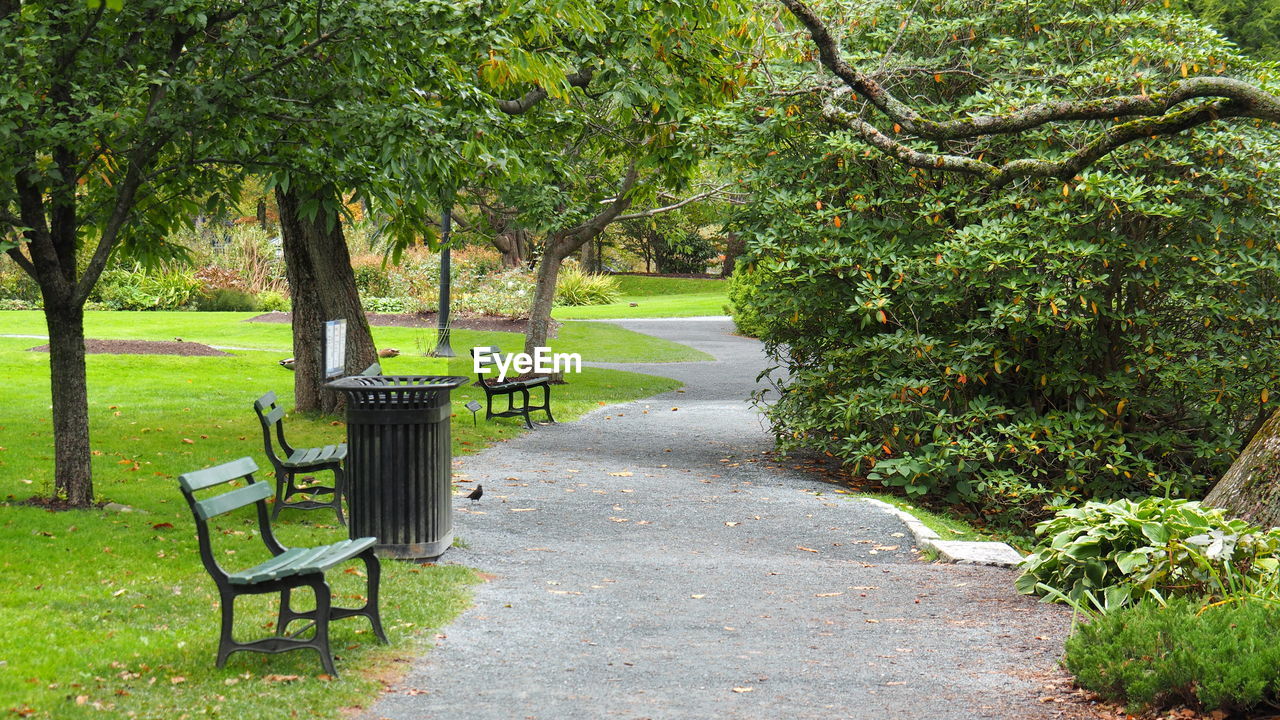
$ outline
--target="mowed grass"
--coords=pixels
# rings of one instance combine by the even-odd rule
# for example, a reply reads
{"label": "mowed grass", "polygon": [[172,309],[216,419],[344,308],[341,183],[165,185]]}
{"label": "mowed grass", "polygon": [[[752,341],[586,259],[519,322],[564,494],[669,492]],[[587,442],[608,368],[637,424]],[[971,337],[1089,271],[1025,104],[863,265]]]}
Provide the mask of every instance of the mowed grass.
{"label": "mowed grass", "polygon": [[[218,346],[269,350],[291,355],[291,327],[284,323],[245,322],[258,314],[227,312],[149,312],[143,313],[92,311],[86,313],[85,327],[86,337],[104,339],[183,340]],[[587,361],[614,362],[675,362],[711,360],[709,355],[680,344],[638,334],[609,324],[572,323],[562,326],[549,344],[553,352],[577,352]],[[372,327],[375,344],[380,348],[395,348],[406,354],[424,354],[436,348],[437,331],[433,328]],[[466,355],[470,347],[497,345],[504,351],[519,351],[523,346],[523,335],[517,333],[453,330],[450,344],[459,355]],[[0,311],[0,334],[44,336],[48,333],[41,311]]]}
{"label": "mowed grass", "polygon": [[[47,355],[25,350],[40,341],[0,338],[0,372],[9,387],[0,416],[0,533],[5,550],[0,559],[0,715],[46,718],[203,718],[340,717],[344,708],[368,704],[382,687],[380,679],[405,670],[402,660],[428,647],[435,632],[465,608],[477,574],[466,568],[385,561],[381,605],[391,646],[376,645],[365,621],[352,617],[332,624],[332,644],[341,678],[324,679],[315,652],[305,650],[273,656],[237,652],[222,671],[213,667],[218,627],[217,591],[199,559],[192,519],[175,483],[179,473],[248,455],[265,468],[258,478],[272,482],[251,400],[271,389],[291,404],[293,374],[277,366],[279,352],[245,351],[226,357],[90,355],[88,360],[94,473],[98,498],[138,509],[130,514],[99,510],[54,513],[17,502],[51,492],[52,452]],[[552,393],[557,419],[570,420],[603,403],[625,401],[673,389],[675,380],[586,368]],[[212,339],[224,331],[204,313],[121,313],[95,319],[98,331],[145,339]],[[217,557],[229,568],[249,567],[264,556],[255,520],[247,512],[215,519]],[[524,431],[515,419],[473,425],[462,404],[483,394],[469,386],[455,392],[454,450],[461,455]],[[321,544],[342,538],[346,532],[327,511],[285,511],[274,527],[285,545]],[[273,599],[262,597],[237,600],[237,637],[243,641],[269,635],[276,615]],[[341,441],[345,430],[336,419],[290,416],[285,421],[294,444],[305,445]],[[335,569],[330,574],[336,604],[359,605],[365,591],[362,577]],[[428,359],[406,355],[384,361],[388,373],[436,372]],[[622,344],[634,353],[662,355],[637,334]],[[575,340],[598,351],[612,336],[593,344],[589,327]],[[456,333],[455,348],[484,342]],[[465,360],[457,359],[450,371],[468,375]],[[518,336],[499,338],[503,347],[517,347]],[[164,315],[181,315],[189,322],[176,325]],[[227,334],[225,344],[247,345]],[[465,541],[466,526],[454,527]],[[8,324],[0,332],[22,332]]]}
{"label": "mowed grass", "polygon": [[719,279],[651,277],[647,276],[615,275],[620,289],[619,301],[611,304],[594,306],[560,307],[553,310],[553,317],[560,319],[605,319],[708,316],[725,314],[724,308],[727,303],[727,282]]}

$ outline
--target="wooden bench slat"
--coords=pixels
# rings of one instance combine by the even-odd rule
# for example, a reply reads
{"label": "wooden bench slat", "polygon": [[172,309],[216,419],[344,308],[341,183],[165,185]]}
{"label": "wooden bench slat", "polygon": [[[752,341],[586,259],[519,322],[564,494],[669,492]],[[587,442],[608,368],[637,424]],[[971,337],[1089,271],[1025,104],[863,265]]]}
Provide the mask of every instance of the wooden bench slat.
{"label": "wooden bench slat", "polygon": [[337,564],[351,559],[376,543],[376,538],[367,537],[351,540],[345,540],[329,545],[307,548],[293,548],[256,566],[229,576],[233,584],[247,585],[302,574],[325,571]]}
{"label": "wooden bench slat", "polygon": [[231,581],[236,584],[252,584],[275,578],[279,570],[291,564],[307,548],[292,548],[256,566],[230,575]]}
{"label": "wooden bench slat", "polygon": [[208,499],[195,502],[195,508],[201,519],[205,520],[268,498],[273,497],[274,491],[267,483],[259,482]]}
{"label": "wooden bench slat", "polygon": [[269,407],[273,406],[277,401],[277,397],[273,390],[268,392],[255,401],[255,408],[260,411],[265,410]]}
{"label": "wooden bench slat", "polygon": [[233,480],[257,471],[259,467],[249,456],[214,467],[198,470],[185,473],[179,477],[180,486],[189,491],[194,492]]}

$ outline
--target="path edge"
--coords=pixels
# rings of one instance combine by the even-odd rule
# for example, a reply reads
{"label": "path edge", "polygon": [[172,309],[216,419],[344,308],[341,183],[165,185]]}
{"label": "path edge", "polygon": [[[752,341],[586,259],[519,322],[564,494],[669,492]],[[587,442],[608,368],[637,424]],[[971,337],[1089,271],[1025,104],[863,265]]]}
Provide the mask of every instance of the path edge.
{"label": "path edge", "polygon": [[1016,567],[1022,562],[1022,555],[1005,542],[943,541],[938,534],[913,515],[889,503],[873,498],[857,498],[858,500],[897,517],[904,523],[912,534],[917,548],[936,552],[941,560],[948,563],[1008,567]]}

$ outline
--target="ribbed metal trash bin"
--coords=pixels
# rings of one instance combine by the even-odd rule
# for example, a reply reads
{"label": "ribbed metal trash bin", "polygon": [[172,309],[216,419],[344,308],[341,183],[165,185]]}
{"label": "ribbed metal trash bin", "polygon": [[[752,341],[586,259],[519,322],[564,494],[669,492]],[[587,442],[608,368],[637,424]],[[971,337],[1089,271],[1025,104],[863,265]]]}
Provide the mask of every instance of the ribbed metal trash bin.
{"label": "ribbed metal trash bin", "polygon": [[338,379],[325,386],[347,394],[347,489],[350,537],[377,537],[376,551],[383,555],[402,559],[438,557],[453,541],[452,519],[450,391],[470,381],[462,376],[360,376]]}

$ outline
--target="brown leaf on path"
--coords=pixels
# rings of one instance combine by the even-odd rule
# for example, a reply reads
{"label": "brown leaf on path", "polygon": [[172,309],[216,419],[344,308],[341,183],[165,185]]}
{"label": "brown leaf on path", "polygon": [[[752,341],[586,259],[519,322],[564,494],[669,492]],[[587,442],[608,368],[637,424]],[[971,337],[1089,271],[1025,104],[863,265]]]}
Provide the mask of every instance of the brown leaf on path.
{"label": "brown leaf on path", "polygon": [[741,523],[738,522],[726,522],[723,524],[729,527],[735,527]]}
{"label": "brown leaf on path", "polygon": [[609,473],[610,476],[621,477],[629,477],[633,476],[633,473],[629,471],[621,471],[619,472],[615,472]]}
{"label": "brown leaf on path", "polygon": [[735,693],[746,693],[753,692],[754,688],[749,686],[743,687],[733,687],[732,690]]}
{"label": "brown leaf on path", "polygon": [[818,550],[802,546],[796,546],[796,549],[812,553],[818,553]]}
{"label": "brown leaf on path", "polygon": [[833,597],[843,595],[843,592],[832,592],[830,593],[823,593],[815,594],[815,597]]}

